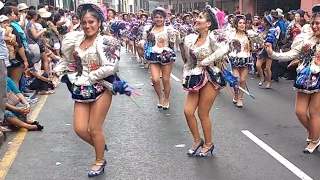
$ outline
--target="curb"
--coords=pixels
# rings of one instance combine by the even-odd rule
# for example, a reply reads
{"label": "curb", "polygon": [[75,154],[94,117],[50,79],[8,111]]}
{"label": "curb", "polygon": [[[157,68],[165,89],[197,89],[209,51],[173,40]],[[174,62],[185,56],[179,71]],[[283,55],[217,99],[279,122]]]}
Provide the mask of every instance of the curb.
{"label": "curb", "polygon": [[0,131],[0,148],[5,139],[5,133]]}
{"label": "curb", "polygon": [[25,94],[29,95],[30,100],[31,99],[35,98],[38,92],[39,91],[34,91],[36,90],[32,91],[31,93],[27,93]]}
{"label": "curb", "polygon": [[38,91],[32,91],[34,92],[30,94],[30,97],[31,99],[35,98],[38,93]]}

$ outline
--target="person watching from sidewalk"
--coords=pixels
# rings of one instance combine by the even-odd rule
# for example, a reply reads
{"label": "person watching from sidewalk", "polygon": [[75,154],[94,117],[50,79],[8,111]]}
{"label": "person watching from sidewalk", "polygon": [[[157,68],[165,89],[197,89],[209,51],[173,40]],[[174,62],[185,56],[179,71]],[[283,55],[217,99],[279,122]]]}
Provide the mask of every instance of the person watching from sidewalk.
{"label": "person watching from sidewalk", "polygon": [[43,129],[43,126],[39,124],[40,123],[36,121],[32,121],[27,118],[27,116],[30,112],[30,105],[17,87],[13,81],[10,77],[7,77],[7,86],[6,90],[8,98],[7,97],[6,105],[6,109],[4,114],[5,122],[9,123],[9,124],[19,128],[25,128],[30,131],[41,130]]}
{"label": "person watching from sidewalk", "polygon": [[29,67],[28,62],[26,57],[25,50],[28,46],[26,39],[26,36],[23,30],[20,25],[15,21],[17,21],[17,17],[14,11],[18,11],[16,7],[12,7],[6,6],[1,10],[1,14],[7,16],[9,19],[10,25],[13,29],[13,33],[16,37],[16,43],[17,41],[19,47],[15,48],[16,57],[14,58],[18,61],[12,62],[10,67],[8,67],[8,73],[9,75],[15,83],[18,88],[19,87],[19,83],[22,77],[24,70],[25,69]]}
{"label": "person watching from sidewalk", "polygon": [[12,33],[13,29],[11,26],[10,28],[9,19],[8,17],[4,15],[0,15],[0,25],[1,27],[4,31],[5,40],[9,53],[9,61],[13,63],[18,60],[15,59],[16,52],[15,49],[18,45],[16,41],[16,36]]}
{"label": "person watching from sidewalk", "polygon": [[53,94],[56,92],[52,89],[54,89],[54,85],[48,74],[42,70],[41,69],[41,61],[38,61],[40,62],[34,64],[34,66],[28,69],[27,68],[26,74],[27,78],[27,82],[26,84],[29,89],[38,91],[38,94],[43,95],[48,95]]}
{"label": "person watching from sidewalk", "polygon": [[[4,120],[4,114],[6,107],[6,88],[7,82],[6,84],[7,73],[7,69],[5,61],[8,61],[8,51],[5,40],[4,33],[4,31],[1,27],[0,29],[0,122],[1,124]],[[0,14],[2,14],[1,12],[4,6],[4,5],[0,0]],[[0,136],[3,136],[3,133],[0,129]]]}
{"label": "person watching from sidewalk", "polygon": [[20,22],[18,22],[22,29],[25,29],[28,22],[28,20],[26,18],[27,13],[29,9],[29,7],[24,3],[20,3],[20,5],[19,3],[17,7],[19,11],[18,21]]}

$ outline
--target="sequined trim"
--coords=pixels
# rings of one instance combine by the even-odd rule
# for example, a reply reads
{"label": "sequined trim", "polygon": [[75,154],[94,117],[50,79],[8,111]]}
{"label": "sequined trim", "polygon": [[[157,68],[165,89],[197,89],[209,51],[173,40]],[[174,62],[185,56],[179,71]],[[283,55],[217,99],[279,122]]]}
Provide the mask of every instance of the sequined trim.
{"label": "sequined trim", "polygon": [[104,92],[106,89],[103,85],[99,84],[92,85],[86,86],[78,86],[74,84],[72,84],[71,91],[72,95],[72,99],[77,102],[93,102],[97,100]]}
{"label": "sequined trim", "polygon": [[176,54],[175,56],[174,52],[164,51],[161,53],[150,53],[150,58],[147,59],[149,63],[159,63],[163,65],[165,65],[170,64],[174,62],[176,58]]}
{"label": "sequined trim", "polygon": [[[209,82],[216,88],[214,89],[222,89],[225,85],[226,83],[222,76],[223,75],[218,73],[214,73],[211,71],[205,70],[199,75],[188,76],[184,78],[182,83],[183,87],[184,90],[192,92],[197,92]],[[190,84],[194,84],[193,87],[190,87]]]}
{"label": "sequined trim", "polygon": [[301,89],[293,87],[293,91],[294,90],[298,92],[301,92],[307,94],[311,94],[320,92],[320,89],[311,90]]}
{"label": "sequined trim", "polygon": [[246,67],[247,67],[250,59],[250,57],[245,58],[231,57],[229,59],[231,62],[233,67],[237,68]]}

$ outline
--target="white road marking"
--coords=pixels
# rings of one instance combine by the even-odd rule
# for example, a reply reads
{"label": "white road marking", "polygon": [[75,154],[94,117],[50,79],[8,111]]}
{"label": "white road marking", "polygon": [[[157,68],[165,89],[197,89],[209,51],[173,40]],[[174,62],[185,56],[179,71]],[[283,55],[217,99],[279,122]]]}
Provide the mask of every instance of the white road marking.
{"label": "white road marking", "polygon": [[182,81],[180,79],[171,73],[170,75],[172,79],[173,78],[175,81],[179,82]]}
{"label": "white road marking", "polygon": [[290,162],[281,155],[274,150],[269,146],[262,141],[249,131],[247,130],[242,130],[241,132],[254,142],[264,150],[272,156],[287,168],[291,171],[302,180],[313,180],[313,179],[302,171],[297,167]]}

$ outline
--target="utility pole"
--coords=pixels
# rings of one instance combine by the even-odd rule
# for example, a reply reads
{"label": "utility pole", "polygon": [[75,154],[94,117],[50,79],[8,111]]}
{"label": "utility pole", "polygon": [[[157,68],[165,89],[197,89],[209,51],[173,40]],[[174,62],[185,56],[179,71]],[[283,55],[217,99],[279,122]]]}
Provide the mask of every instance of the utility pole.
{"label": "utility pole", "polygon": [[179,0],[177,0],[177,12],[181,12],[179,10]]}

